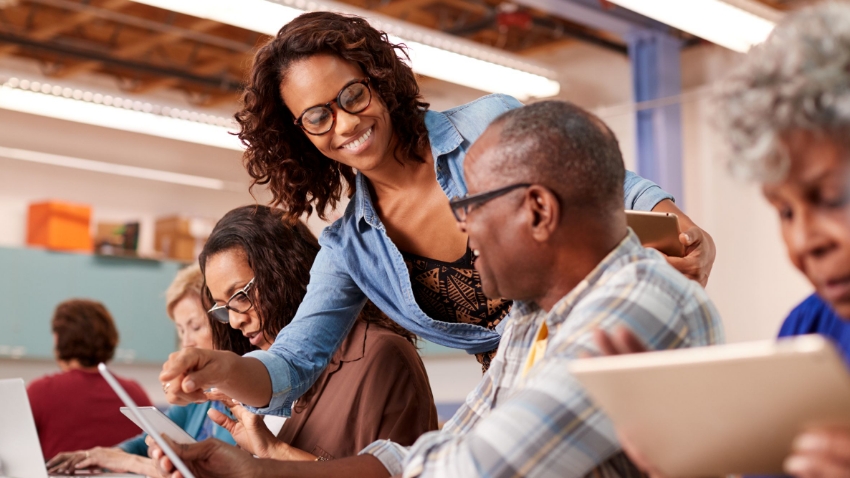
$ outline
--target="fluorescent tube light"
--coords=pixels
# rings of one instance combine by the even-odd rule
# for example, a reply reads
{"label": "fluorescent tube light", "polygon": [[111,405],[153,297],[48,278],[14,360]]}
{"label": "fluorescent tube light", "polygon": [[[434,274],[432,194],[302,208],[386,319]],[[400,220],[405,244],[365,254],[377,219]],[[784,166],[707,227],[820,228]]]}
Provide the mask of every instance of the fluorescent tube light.
{"label": "fluorescent tube light", "polygon": [[781,17],[780,13],[775,10],[751,0],[608,0],[613,3],[732,50],[744,53],[753,46],[765,40]]}
{"label": "fluorescent tube light", "polygon": [[232,124],[229,119],[117,97],[33,81],[10,78],[0,86],[0,108],[76,122],[190,142],[239,151],[245,150],[240,142],[225,125]]}
{"label": "fluorescent tube light", "polygon": [[66,156],[13,148],[0,147],[0,157],[10,159],[97,172],[182,185],[218,190],[244,191],[245,187],[239,184],[217,179],[153,169],[130,166]]}
{"label": "fluorescent tube light", "polygon": [[404,43],[408,46],[411,59],[411,67],[420,74],[488,92],[509,94],[522,100],[532,97],[547,97],[556,95],[560,90],[560,84],[554,80],[555,74],[518,56],[435,31],[420,27],[369,11],[327,0],[318,2],[297,0],[132,0],[139,3],[200,18],[208,19],[269,35],[274,37],[282,26],[306,11],[325,10],[353,14],[367,18],[374,27],[389,33],[391,41]]}

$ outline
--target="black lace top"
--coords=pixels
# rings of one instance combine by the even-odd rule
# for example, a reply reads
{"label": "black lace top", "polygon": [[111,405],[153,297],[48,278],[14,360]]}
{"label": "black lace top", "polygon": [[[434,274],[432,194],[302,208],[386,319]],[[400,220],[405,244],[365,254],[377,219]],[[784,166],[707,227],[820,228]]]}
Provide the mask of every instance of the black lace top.
{"label": "black lace top", "polygon": [[[494,329],[509,312],[512,302],[507,300],[486,298],[482,291],[480,277],[473,267],[474,255],[468,247],[466,253],[459,260],[449,263],[428,258],[401,251],[409,271],[414,296],[419,307],[430,317],[435,320],[457,323],[468,323]],[[476,355],[485,372],[496,351]]]}

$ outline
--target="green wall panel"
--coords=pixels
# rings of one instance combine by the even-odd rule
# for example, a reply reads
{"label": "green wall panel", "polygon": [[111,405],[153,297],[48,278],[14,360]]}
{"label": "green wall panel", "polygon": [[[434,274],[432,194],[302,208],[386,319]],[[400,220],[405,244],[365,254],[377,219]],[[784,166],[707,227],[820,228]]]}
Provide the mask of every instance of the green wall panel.
{"label": "green wall panel", "polygon": [[85,298],[100,301],[107,307],[115,319],[120,335],[119,349],[115,359],[121,361],[162,363],[176,347],[176,332],[166,314],[164,292],[181,266],[179,262],[142,260],[53,252],[36,249],[0,248],[0,351],[0,356],[21,355],[31,358],[53,358],[50,325],[53,310],[59,302],[72,298]]}
{"label": "green wall panel", "polygon": [[417,345],[418,345],[420,356],[459,356],[468,355],[464,350],[449,348],[420,338]]}

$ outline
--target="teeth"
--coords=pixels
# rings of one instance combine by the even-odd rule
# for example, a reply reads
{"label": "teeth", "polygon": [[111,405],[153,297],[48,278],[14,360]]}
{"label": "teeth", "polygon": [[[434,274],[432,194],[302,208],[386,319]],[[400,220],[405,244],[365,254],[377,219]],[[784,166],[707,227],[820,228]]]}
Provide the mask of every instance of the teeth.
{"label": "teeth", "polygon": [[351,142],[344,145],[343,148],[350,150],[354,150],[364,143],[371,135],[372,131],[372,128],[369,128],[361,137]]}

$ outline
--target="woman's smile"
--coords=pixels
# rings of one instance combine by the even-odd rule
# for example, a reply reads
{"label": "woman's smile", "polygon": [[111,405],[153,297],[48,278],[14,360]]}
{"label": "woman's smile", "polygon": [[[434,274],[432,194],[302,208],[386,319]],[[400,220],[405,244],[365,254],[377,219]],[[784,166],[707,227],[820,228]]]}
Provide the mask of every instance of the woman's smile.
{"label": "woman's smile", "polygon": [[351,154],[360,154],[370,147],[373,143],[373,134],[374,126],[367,129],[358,136],[353,139],[347,141],[340,146],[340,148]]}

